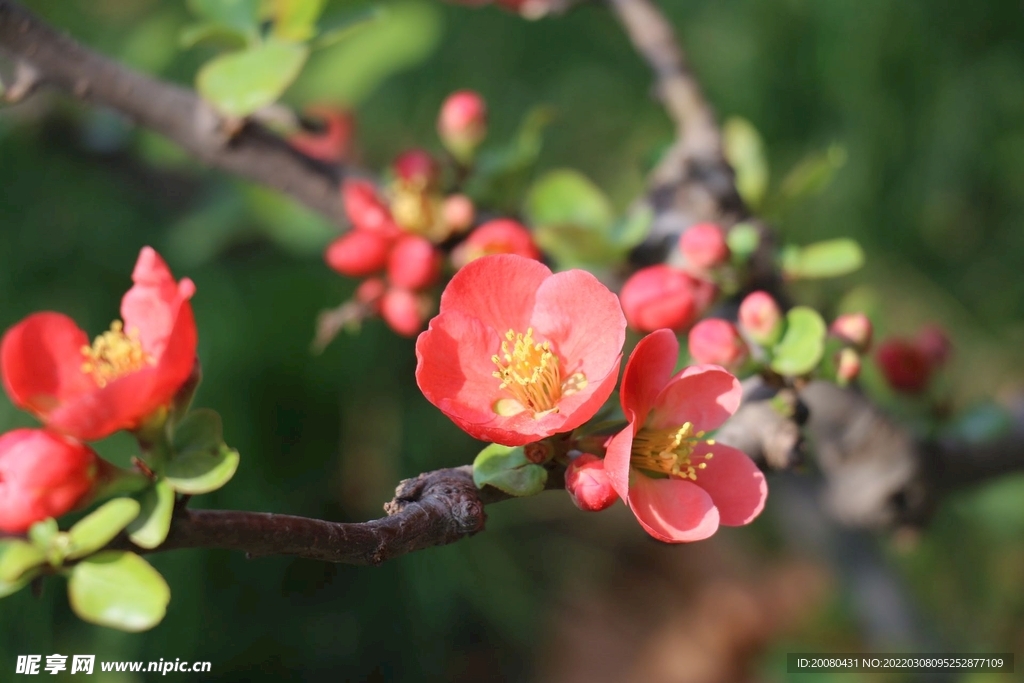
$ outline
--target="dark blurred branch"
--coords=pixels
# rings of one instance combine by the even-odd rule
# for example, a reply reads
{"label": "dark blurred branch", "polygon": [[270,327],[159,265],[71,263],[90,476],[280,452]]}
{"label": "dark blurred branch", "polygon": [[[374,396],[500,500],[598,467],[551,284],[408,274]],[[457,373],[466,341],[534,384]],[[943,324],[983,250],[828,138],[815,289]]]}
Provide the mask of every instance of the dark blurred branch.
{"label": "dark blurred branch", "polygon": [[84,101],[113,109],[136,123],[163,135],[206,164],[284,192],[308,207],[339,223],[343,222],[338,192],[339,175],[336,170],[309,159],[291,149],[284,140],[256,123],[247,122],[237,131],[193,91],[149,77],[102,56],[52,28],[18,3],[11,0],[0,0],[0,48],[16,61],[19,76],[15,79],[15,99],[22,97],[38,85],[48,85],[65,91]]}
{"label": "dark blurred branch", "polygon": [[[257,512],[180,509],[176,512],[168,538],[158,549],[148,551],[136,547],[122,537],[111,546],[143,553],[190,548],[206,548],[242,551],[251,557],[284,555],[345,564],[377,565],[389,559],[422,549],[452,543],[483,530],[486,517],[483,506],[510,498],[494,488],[477,489],[473,481],[471,468],[467,466],[424,473],[399,485],[394,499],[384,506],[388,516],[364,523],[340,523],[308,518]],[[560,472],[551,471],[547,486],[552,489],[565,487]]]}

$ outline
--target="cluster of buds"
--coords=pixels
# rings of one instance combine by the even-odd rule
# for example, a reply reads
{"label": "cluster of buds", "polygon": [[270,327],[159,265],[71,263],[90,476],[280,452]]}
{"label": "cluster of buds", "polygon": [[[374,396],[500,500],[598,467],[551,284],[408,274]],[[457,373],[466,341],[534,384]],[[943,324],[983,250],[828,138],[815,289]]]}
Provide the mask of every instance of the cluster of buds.
{"label": "cluster of buds", "polygon": [[[367,180],[346,180],[342,186],[343,205],[353,229],[330,244],[325,251],[325,260],[332,269],[345,276],[363,279],[355,294],[352,310],[360,317],[379,315],[396,333],[411,337],[422,331],[436,298],[433,291],[444,269],[445,246],[471,229],[477,216],[472,199],[458,192],[445,193],[445,170],[436,158],[424,150],[415,149],[402,153],[391,166],[391,181],[381,190]],[[442,105],[437,122],[439,136],[458,166],[470,165],[479,146],[486,136],[486,105],[478,93],[463,90],[450,95]],[[541,257],[528,230],[513,220],[501,219],[486,222],[474,230],[451,253],[451,268],[455,270],[486,254],[513,253],[537,260]]]}
{"label": "cluster of buds", "polygon": [[928,388],[936,371],[944,365],[948,359],[951,351],[951,345],[947,336],[943,329],[936,325],[928,325],[920,330],[914,338],[890,338],[880,343],[875,355],[875,360],[890,387],[898,392],[913,395],[921,394]]}

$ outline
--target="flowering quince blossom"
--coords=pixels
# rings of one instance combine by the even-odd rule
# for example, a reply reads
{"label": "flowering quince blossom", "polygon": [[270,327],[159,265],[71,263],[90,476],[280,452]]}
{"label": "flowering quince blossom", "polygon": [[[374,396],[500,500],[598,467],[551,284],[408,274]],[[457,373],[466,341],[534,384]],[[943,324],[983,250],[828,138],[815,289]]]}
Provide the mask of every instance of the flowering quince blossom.
{"label": "flowering quince blossom", "polygon": [[87,336],[69,317],[51,311],[31,315],[6,332],[0,345],[0,366],[6,391],[15,405],[36,415],[48,428],[84,441],[101,439],[119,430],[137,428],[162,407],[167,406],[190,375],[196,362],[197,332],[189,300],[196,289],[189,278],[176,282],[163,259],[151,247],[144,247],[132,273],[133,286],[122,299],[121,318],[90,345]]}
{"label": "flowering quince blossom", "polygon": [[514,255],[489,255],[473,261],[456,273],[441,296],[439,313],[417,340],[417,382],[427,399],[473,437],[509,446],[523,445],[578,427],[592,417],[611,394],[617,378],[625,332],[625,319],[616,297],[589,272],[572,270],[554,274],[540,262]]}
{"label": "flowering quince blossom", "polygon": [[608,441],[605,470],[612,485],[650,535],[665,542],[688,542],[709,538],[720,525],[737,526],[751,522],[762,511],[767,495],[766,479],[750,458],[739,450],[704,438],[707,431],[718,428],[739,406],[742,394],[740,383],[724,369],[713,365],[693,365],[672,376],[679,349],[678,342],[670,330],[659,330],[641,340],[627,363],[620,391],[622,407],[629,425]]}
{"label": "flowering quince blossom", "polygon": [[89,447],[70,438],[40,429],[17,429],[0,436],[0,530],[9,533],[23,533],[36,522],[52,517],[58,517],[73,509],[88,496],[96,480],[101,461]]}

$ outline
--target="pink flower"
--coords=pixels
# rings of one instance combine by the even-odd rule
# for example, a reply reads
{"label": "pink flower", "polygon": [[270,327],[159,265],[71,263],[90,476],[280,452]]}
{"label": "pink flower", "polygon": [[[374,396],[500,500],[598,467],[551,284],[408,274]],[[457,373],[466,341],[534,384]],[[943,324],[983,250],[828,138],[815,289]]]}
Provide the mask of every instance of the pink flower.
{"label": "pink flower", "polygon": [[580,509],[586,511],[601,511],[611,506],[619,497],[609,479],[604,467],[604,461],[593,454],[583,453],[573,460],[567,467],[565,475],[566,489],[573,503]]}
{"label": "pink flower", "polygon": [[469,434],[479,439],[511,446],[523,445],[574,429],[591,418],[610,395],[616,382],[626,324],[615,296],[591,274],[577,269],[554,274],[540,262],[514,255],[491,255],[473,261],[454,276],[441,296],[440,311],[417,341],[417,381],[426,398]]}
{"label": "pink flower", "polygon": [[0,359],[5,387],[15,406],[32,412],[51,429],[85,441],[101,439],[121,429],[134,429],[171,400],[191,374],[196,361],[197,331],[189,300],[196,288],[190,279],[175,281],[165,262],[151,247],[144,247],[132,272],[133,287],[124,295],[121,305],[123,324],[119,319],[90,346],[87,335],[66,315],[53,312],[35,313],[13,327],[3,336]]}
{"label": "pink flower", "polygon": [[630,424],[609,441],[604,467],[612,484],[648,533],[664,542],[690,542],[713,536],[719,525],[734,526],[745,525],[757,517],[765,503],[768,489],[763,475],[749,457],[740,451],[705,438],[707,432],[717,428],[738,409],[742,395],[740,384],[730,373],[715,365],[691,366],[673,376],[672,372],[678,356],[678,341],[669,330],[659,330],[640,341],[627,364],[620,391],[622,408]]}
{"label": "pink flower", "polygon": [[768,345],[775,343],[782,332],[782,313],[778,305],[769,293],[762,291],[756,291],[747,295],[741,303],[738,313],[739,325],[750,338],[759,344]]}
{"label": "pink flower", "polygon": [[96,480],[99,466],[97,456],[89,447],[70,438],[39,429],[17,429],[0,436],[0,530],[10,533],[22,533],[35,523],[51,517],[58,517],[72,510],[90,493]]}
{"label": "pink flower", "polygon": [[711,303],[716,293],[715,285],[664,264],[641,268],[626,281],[620,295],[622,306],[630,326],[641,332],[650,332],[656,329],[665,328],[681,332],[691,326]]}
{"label": "pink flower", "polygon": [[441,274],[442,254],[430,241],[423,237],[409,234],[398,239],[394,245],[387,260],[388,281],[394,286],[410,290],[421,290],[435,285]]}
{"label": "pink flower", "polygon": [[529,230],[517,221],[510,219],[494,219],[481,225],[470,233],[463,243],[454,250],[452,259],[457,267],[462,267],[467,263],[486,255],[506,253],[518,255],[539,261],[541,255]]}

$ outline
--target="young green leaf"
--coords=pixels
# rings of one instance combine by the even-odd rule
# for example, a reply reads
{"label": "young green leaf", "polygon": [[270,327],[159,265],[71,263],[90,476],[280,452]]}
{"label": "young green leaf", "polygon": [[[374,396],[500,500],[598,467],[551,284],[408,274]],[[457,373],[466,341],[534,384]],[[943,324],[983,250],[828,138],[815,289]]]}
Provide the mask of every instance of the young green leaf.
{"label": "young green leaf", "polygon": [[223,55],[207,63],[197,74],[197,87],[202,96],[210,102],[223,114],[234,117],[245,117],[276,101],[299,74],[309,52],[306,45],[271,39],[260,45],[244,50]]}
{"label": "young green leaf", "polygon": [[782,254],[782,267],[785,277],[792,279],[826,278],[842,276],[855,271],[863,265],[865,255],[856,240],[844,238],[819,242],[803,247],[787,247]]}
{"label": "young green leaf", "polygon": [[206,408],[190,411],[175,427],[171,440],[173,453],[178,455],[192,451],[209,451],[218,448],[223,442],[223,432],[222,419],[216,411]]}
{"label": "young green leaf", "polygon": [[735,172],[737,188],[744,201],[753,206],[758,206],[763,199],[768,186],[769,176],[769,169],[761,136],[751,122],[741,117],[730,117],[723,126],[723,141],[725,156]]}
{"label": "young green leaf", "polygon": [[2,589],[4,584],[11,586],[20,582],[26,573],[47,561],[44,552],[33,544],[16,539],[5,539],[0,541],[0,598],[3,594]]}
{"label": "young green leaf", "polygon": [[522,447],[513,448],[496,444],[492,444],[480,452],[474,461],[473,468],[474,482],[479,489],[488,484],[512,496],[523,496],[534,495],[543,491],[549,473],[542,466],[531,463],[526,457]]}
{"label": "young green leaf", "polygon": [[260,0],[188,0],[188,5],[192,12],[202,18],[246,33],[254,33],[258,30],[259,10]]}
{"label": "young green leaf", "polygon": [[274,0],[271,4],[271,16],[273,23],[273,29],[272,34],[279,39],[294,41],[305,41],[313,37],[316,33],[316,24],[326,4],[326,0]]}
{"label": "young green leaf", "polygon": [[130,540],[139,547],[150,549],[156,548],[164,542],[170,529],[174,509],[175,497],[175,491],[166,480],[161,480],[143,494],[140,499],[141,510],[139,515],[127,528]]}
{"label": "young green leaf", "polygon": [[773,356],[770,366],[776,372],[785,376],[797,376],[806,374],[815,368],[822,358],[827,328],[821,316],[814,310],[808,307],[797,306],[786,313],[786,328],[782,338],[773,350]]}
{"label": "young green leaf", "polygon": [[199,495],[216,490],[224,486],[234,476],[240,461],[239,452],[221,443],[217,448],[201,450],[189,450],[179,454],[167,464],[165,471],[166,481],[178,492],[191,495]]}
{"label": "young green leaf", "polygon": [[68,536],[70,544],[66,559],[77,559],[91,554],[104,547],[133,520],[140,514],[140,503],[130,498],[117,498],[106,503],[84,518],[69,529]]}
{"label": "young green leaf", "polygon": [[84,559],[70,570],[68,590],[70,604],[77,615],[88,622],[129,632],[145,631],[158,624],[165,616],[170,597],[170,589],[161,575],[141,557],[129,552],[105,551]]}

